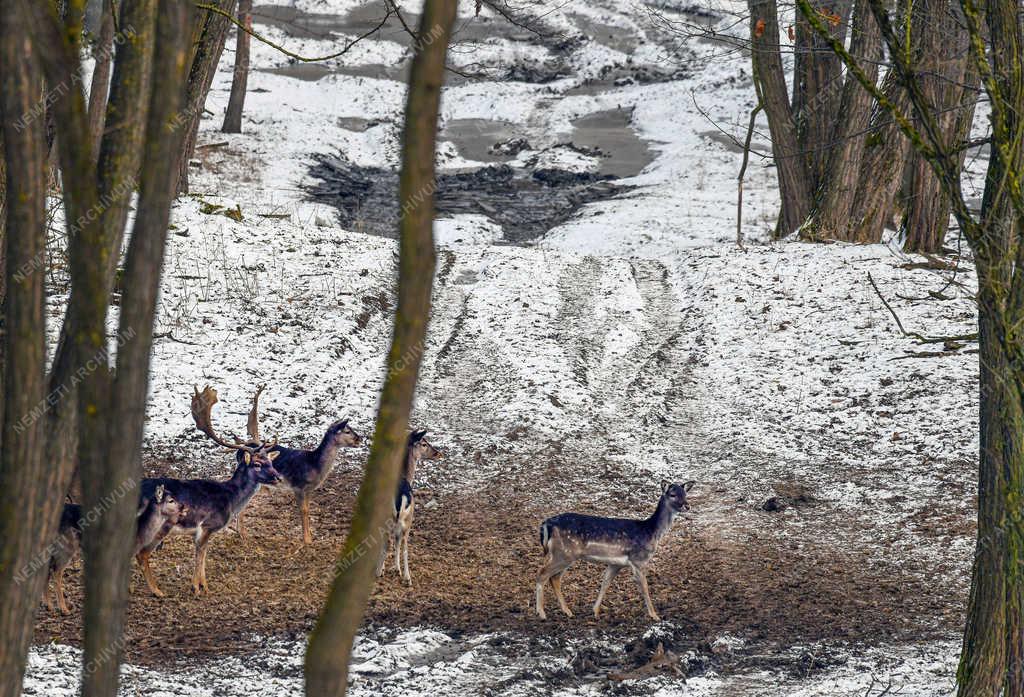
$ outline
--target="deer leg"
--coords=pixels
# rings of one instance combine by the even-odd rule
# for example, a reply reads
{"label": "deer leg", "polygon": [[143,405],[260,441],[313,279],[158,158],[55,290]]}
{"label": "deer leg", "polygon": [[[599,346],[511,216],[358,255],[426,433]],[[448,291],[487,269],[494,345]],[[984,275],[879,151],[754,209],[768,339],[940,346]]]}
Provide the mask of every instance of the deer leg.
{"label": "deer leg", "polygon": [[544,608],[544,586],[557,574],[563,572],[568,565],[556,560],[549,554],[547,560],[538,573],[536,587],[535,600],[538,616],[542,619],[546,619],[546,614]]}
{"label": "deer leg", "polygon": [[152,549],[144,548],[136,555],[136,559],[141,569],[148,587],[153,595],[157,597],[165,597],[165,594],[159,589],[153,572],[150,565],[150,557],[152,553]]}
{"label": "deer leg", "polygon": [[650,618],[655,621],[660,621],[660,617],[656,611],[649,593],[648,585],[645,573],[643,569],[635,565],[631,567],[638,585],[646,607],[647,612]]}
{"label": "deer leg", "polygon": [[300,496],[300,513],[302,518],[303,536],[303,540],[304,544],[308,545],[312,544],[312,538],[309,514],[309,498],[307,492],[303,492]]}
{"label": "deer leg", "polygon": [[557,600],[561,609],[568,617],[572,617],[573,615],[566,602],[562,593],[561,586],[561,582],[564,570],[551,577],[550,581]]}
{"label": "deer leg", "polygon": [[205,564],[208,545],[212,535],[211,531],[206,529],[202,529],[196,538],[195,561],[195,565],[192,582],[194,594],[198,597],[206,588]]}
{"label": "deer leg", "polygon": [[409,539],[412,527],[411,522],[405,526],[402,538],[403,540],[403,557],[404,571],[403,578],[410,586],[412,583],[411,575],[409,569]]}
{"label": "deer leg", "polygon": [[53,612],[53,604],[50,589],[50,582],[54,573],[51,571],[48,575],[46,582],[43,589],[42,601],[44,602],[49,612]]}
{"label": "deer leg", "polygon": [[392,530],[392,535],[394,551],[394,558],[396,573],[402,574],[401,562],[402,542],[403,538],[402,533],[402,525],[401,514],[399,514],[399,518],[396,520]]}
{"label": "deer leg", "polygon": [[243,518],[244,511],[239,511],[236,518],[236,528],[240,538],[245,541],[247,535],[245,534]]}
{"label": "deer leg", "polygon": [[383,575],[385,565],[389,548],[389,538],[385,537],[382,542],[381,549],[376,571],[376,576],[379,577]]}
{"label": "deer leg", "polygon": [[64,574],[64,568],[62,567],[56,572],[55,587],[58,607],[62,615],[67,615],[70,611],[67,605],[63,584]]}
{"label": "deer leg", "polygon": [[622,567],[615,565],[608,565],[604,572],[601,586],[596,600],[593,607],[593,612],[596,619],[599,615],[600,608],[605,595],[610,585]]}

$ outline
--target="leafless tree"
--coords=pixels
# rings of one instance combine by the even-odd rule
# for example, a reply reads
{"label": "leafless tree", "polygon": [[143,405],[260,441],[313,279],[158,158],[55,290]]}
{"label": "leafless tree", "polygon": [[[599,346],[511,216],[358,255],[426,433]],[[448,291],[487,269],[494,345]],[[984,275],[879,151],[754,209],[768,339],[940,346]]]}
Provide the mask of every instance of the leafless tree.
{"label": "leafless tree", "polygon": [[[906,117],[885,96],[840,42],[830,41],[831,48],[843,60],[851,74],[887,109],[918,153],[927,161],[942,193],[974,255],[978,281],[980,427],[978,521],[977,542],[963,646],[957,678],[959,697],[1021,697],[1024,693],[1024,439],[1024,341],[1020,328],[1024,323],[1024,107],[1024,29],[1017,0],[988,0],[980,5],[973,0],[960,0],[972,67],[978,73],[992,109],[992,131],[986,183],[980,211],[972,211],[965,200],[960,177],[960,152],[950,140],[942,122],[943,113],[927,86],[927,79],[908,57],[907,47],[884,0],[870,0],[870,5],[892,59],[895,72],[908,97],[912,116]],[[798,0],[800,11],[823,37],[827,31],[808,0]]]}
{"label": "leafless tree", "polygon": [[373,586],[379,547],[386,543],[385,526],[392,507],[425,337],[435,263],[433,232],[435,176],[434,166],[440,98],[445,72],[445,61],[457,4],[456,0],[425,0],[414,50],[406,108],[399,196],[401,209],[398,296],[392,341],[371,452],[335,578],[320,619],[310,637],[305,663],[307,696],[338,697],[345,694],[351,649]]}
{"label": "leafless tree", "polygon": [[[0,44],[4,62],[4,135],[8,190],[19,194],[7,211],[10,253],[4,272],[18,301],[7,303],[5,321],[20,328],[4,335],[7,373],[17,377],[4,394],[2,455],[0,459],[0,537],[5,573],[0,581],[0,696],[19,696],[34,611],[45,576],[45,546],[54,535],[76,458],[82,474],[83,505],[95,515],[84,536],[85,578],[83,696],[116,696],[136,504],[138,472],[157,289],[182,138],[181,121],[190,3],[122,0],[121,23],[134,29],[133,40],[120,43],[114,60],[105,131],[96,157],[82,90],[73,88],[80,70],[81,23],[58,16],[52,3],[18,0],[5,8]],[[52,368],[45,373],[45,328],[42,323],[45,166],[41,116],[38,107],[41,98],[52,107],[68,232],[71,291]],[[110,358],[106,325],[112,287],[126,225],[128,200],[137,189],[140,198],[125,261],[116,364]]]}

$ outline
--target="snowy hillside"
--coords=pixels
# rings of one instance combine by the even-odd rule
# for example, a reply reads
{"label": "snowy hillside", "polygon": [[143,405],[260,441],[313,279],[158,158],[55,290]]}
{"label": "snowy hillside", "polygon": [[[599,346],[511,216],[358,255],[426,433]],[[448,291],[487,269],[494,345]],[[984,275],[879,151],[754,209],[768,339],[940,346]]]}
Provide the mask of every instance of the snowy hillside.
{"label": "snowy hillside", "polygon": [[[950,694],[973,545],[977,438],[977,362],[972,342],[920,345],[900,333],[869,276],[909,330],[934,337],[974,331],[973,273],[965,261],[955,284],[890,247],[767,243],[777,200],[771,169],[754,158],[748,171],[744,211],[745,251],[734,245],[737,149],[701,112],[738,136],[754,100],[747,58],[713,43],[679,39],[643,5],[589,1],[530,4],[544,34],[531,34],[465,2],[452,66],[486,73],[473,80],[453,74],[444,95],[439,165],[445,177],[432,314],[414,418],[450,456],[417,474],[429,503],[414,533],[412,592],[385,578],[356,654],[354,694],[459,694],[860,695],[882,691],[923,696]],[[407,36],[390,24],[382,35],[325,64],[297,64],[256,42],[242,135],[218,133],[230,81],[230,54],[222,62],[200,137],[190,195],[176,206],[160,306],[146,437],[147,467],[184,476],[227,476],[231,462],[194,431],[188,407],[192,385],[213,384],[221,396],[214,423],[239,432],[256,383],[269,384],[261,400],[263,429],[289,443],[312,445],[335,417],[370,432],[389,338],[396,246],[386,235],[394,211],[385,194],[398,160]],[[138,578],[129,620],[125,689],[159,695],[301,694],[301,647],[340,547],[365,450],[345,452],[328,484],[313,497],[316,545],[298,552],[291,494],[261,494],[254,503],[257,542],[225,535],[211,555],[211,598],[192,600],[185,586],[191,553],[182,539],[153,559],[170,597],[146,598]],[[538,521],[564,508],[609,515],[647,515],[663,478],[697,480],[690,509],[652,564],[652,591],[666,621],[644,624],[634,587],[621,578],[613,588],[608,617],[597,623],[582,612],[597,588],[595,568],[572,570],[566,594],[585,617],[538,622],[529,604],[540,555],[534,536]],[[256,8],[256,30],[302,55],[327,55],[371,23],[377,6],[346,0],[298,0],[296,8]],[[34,648],[25,694],[69,695],[76,682],[77,620],[43,616]],[[681,656],[688,678],[662,676],[618,687],[605,676],[641,661],[660,641]],[[655,6],[666,17],[735,31],[727,2],[713,19],[668,1]],[[193,621],[212,648],[183,648],[178,664],[154,656]],[[301,600],[252,601],[245,571],[269,589],[302,587]],[[474,203],[475,188],[505,176]]]}

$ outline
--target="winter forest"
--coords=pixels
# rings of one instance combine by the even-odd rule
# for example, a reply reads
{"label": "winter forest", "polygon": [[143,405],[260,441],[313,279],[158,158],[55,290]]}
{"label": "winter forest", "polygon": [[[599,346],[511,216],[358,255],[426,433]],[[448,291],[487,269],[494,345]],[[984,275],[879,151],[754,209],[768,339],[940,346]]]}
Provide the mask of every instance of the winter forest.
{"label": "winter forest", "polygon": [[1024,697],[1024,7],[1016,0],[11,0],[0,7],[0,697],[301,697],[442,695],[512,697]]}

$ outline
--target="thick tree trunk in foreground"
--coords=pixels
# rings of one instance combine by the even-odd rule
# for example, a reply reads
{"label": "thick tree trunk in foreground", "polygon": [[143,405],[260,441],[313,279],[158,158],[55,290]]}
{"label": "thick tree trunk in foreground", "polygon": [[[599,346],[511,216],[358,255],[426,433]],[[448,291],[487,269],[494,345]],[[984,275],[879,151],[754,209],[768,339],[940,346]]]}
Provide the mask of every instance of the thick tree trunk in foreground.
{"label": "thick tree trunk in foreground", "polygon": [[[159,79],[159,89],[153,90],[149,107],[136,218],[125,261],[119,323],[116,376],[103,381],[110,393],[94,424],[83,414],[81,439],[89,445],[89,457],[82,457],[83,490],[94,489],[109,500],[118,492],[120,497],[113,500],[86,533],[86,622],[86,666],[83,696],[116,697],[123,639],[123,617],[128,598],[137,502],[137,483],[142,475],[140,467],[154,318],[176,170],[167,164],[174,162],[184,134],[170,126],[182,107],[189,6],[185,3],[151,1],[152,10],[159,4],[155,39],[151,19],[144,41],[157,46],[151,69],[153,80]],[[104,482],[103,487],[92,487],[92,479]],[[103,646],[105,653],[87,653]]]}
{"label": "thick tree trunk in foreground", "polygon": [[[189,193],[189,164],[196,147],[199,125],[209,91],[231,26],[230,20],[221,14],[200,9],[194,35],[194,50],[187,80],[184,120],[185,137],[178,169],[177,193]],[[229,15],[233,14],[236,0],[212,0],[213,4]]]}
{"label": "thick tree trunk in foreground", "polygon": [[426,0],[419,28],[419,37],[411,69],[407,100],[399,197],[401,205],[398,298],[392,341],[371,452],[352,518],[352,523],[322,615],[310,638],[305,661],[306,694],[312,697],[336,697],[345,694],[353,639],[362,621],[372,587],[380,545],[386,543],[385,525],[392,509],[422,353],[429,314],[435,259],[432,230],[435,182],[434,165],[438,119],[447,48],[456,12],[456,0]]}
{"label": "thick tree trunk in foreground", "polygon": [[802,225],[810,211],[813,191],[806,167],[804,155],[800,150],[780,53],[777,5],[775,0],[748,0],[751,25],[751,54],[755,86],[768,120],[775,166],[777,171],[781,205],[775,236],[780,237],[790,234]]}
{"label": "thick tree trunk in foreground", "polygon": [[[236,36],[236,47],[233,78],[229,100],[225,115],[222,131],[226,133],[240,133],[243,110],[246,93],[250,56],[250,34],[242,28],[238,26]],[[252,0],[239,0],[238,9],[238,20],[245,27],[251,30],[252,24]]]}
{"label": "thick tree trunk in foreground", "polygon": [[6,162],[6,188],[8,195],[5,277],[8,291],[3,339],[4,371],[9,378],[4,398],[0,476],[0,606],[0,697],[20,697],[28,647],[33,631],[33,619],[45,575],[45,563],[40,563],[47,529],[53,531],[63,496],[58,491],[47,497],[44,472],[49,464],[44,457],[45,420],[33,415],[45,399],[45,359],[44,274],[38,264],[44,251],[46,154],[43,118],[30,119],[23,129],[16,125],[38,102],[42,84],[17,7],[7,7],[0,15],[0,94]]}

